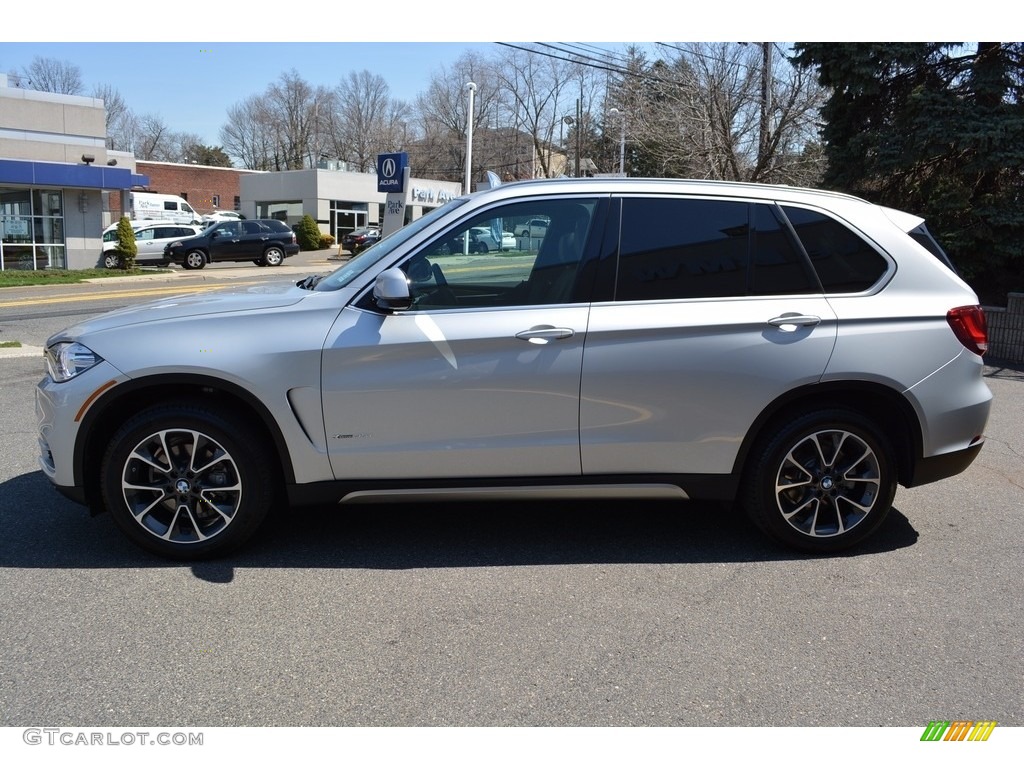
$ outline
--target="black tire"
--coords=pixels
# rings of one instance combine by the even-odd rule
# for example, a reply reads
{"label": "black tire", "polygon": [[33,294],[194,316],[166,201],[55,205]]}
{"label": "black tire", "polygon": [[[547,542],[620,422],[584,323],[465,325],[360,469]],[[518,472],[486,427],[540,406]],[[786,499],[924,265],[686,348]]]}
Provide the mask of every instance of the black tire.
{"label": "black tire", "polygon": [[276,464],[265,441],[241,419],[220,413],[196,403],[180,402],[151,407],[130,418],[112,437],[101,464],[101,489],[103,501],[115,524],[139,547],[161,556],[185,561],[222,555],[242,544],[257,530],[269,511],[275,495],[275,483],[270,468]]}
{"label": "black tire", "polygon": [[120,254],[113,252],[107,252],[104,256],[103,262],[106,269],[124,269],[124,264],[123,259]]}
{"label": "black tire", "polygon": [[762,438],[754,448],[744,479],[742,504],[755,525],[777,542],[804,552],[823,553],[839,551],[851,547],[866,538],[880,526],[891,508],[897,484],[897,472],[892,450],[882,431],[870,420],[855,412],[837,408],[812,412],[783,424],[777,431]]}
{"label": "black tire", "polygon": [[283,262],[285,258],[285,254],[281,248],[276,246],[270,246],[265,251],[262,260],[265,265],[273,267],[280,266]]}
{"label": "black tire", "polygon": [[530,232],[528,229],[524,229],[521,233],[521,237],[525,238],[529,238],[530,236]]}
{"label": "black tire", "polygon": [[197,249],[186,253],[183,259],[182,266],[186,269],[201,269],[205,267],[207,262],[207,257],[206,253]]}

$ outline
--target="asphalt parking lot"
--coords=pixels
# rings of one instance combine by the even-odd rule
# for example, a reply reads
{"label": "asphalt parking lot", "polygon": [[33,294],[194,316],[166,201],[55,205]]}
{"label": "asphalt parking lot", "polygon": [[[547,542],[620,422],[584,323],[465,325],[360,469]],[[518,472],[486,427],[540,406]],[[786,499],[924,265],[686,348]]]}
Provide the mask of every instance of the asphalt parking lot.
{"label": "asphalt parking lot", "polygon": [[830,559],[794,555],[770,545],[733,511],[718,506],[612,501],[593,503],[417,505],[279,511],[252,545],[231,558],[191,566],[157,560],[131,547],[104,516],[95,518],[54,492],[37,467],[33,394],[42,366],[36,356],[0,358],[0,627],[0,726],[83,724],[124,727],[158,723],[192,726],[915,726],[937,719],[995,719],[1002,726],[1024,725],[1024,607],[1024,527],[1024,372],[992,363],[985,372],[996,399],[984,450],[967,473],[932,485],[898,492],[894,511],[876,536],[854,551]]}

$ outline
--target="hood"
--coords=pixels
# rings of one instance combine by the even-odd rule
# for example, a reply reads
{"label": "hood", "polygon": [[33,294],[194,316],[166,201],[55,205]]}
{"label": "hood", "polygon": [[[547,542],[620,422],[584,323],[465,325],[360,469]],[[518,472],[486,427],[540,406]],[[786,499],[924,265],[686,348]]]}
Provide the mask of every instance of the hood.
{"label": "hood", "polygon": [[247,312],[284,307],[295,304],[309,296],[310,292],[299,288],[290,282],[251,286],[245,289],[223,289],[207,292],[177,295],[119,309],[91,318],[68,328],[54,335],[47,341],[47,345],[63,338],[76,338],[88,334],[140,323],[164,321],[178,318],[234,312]]}

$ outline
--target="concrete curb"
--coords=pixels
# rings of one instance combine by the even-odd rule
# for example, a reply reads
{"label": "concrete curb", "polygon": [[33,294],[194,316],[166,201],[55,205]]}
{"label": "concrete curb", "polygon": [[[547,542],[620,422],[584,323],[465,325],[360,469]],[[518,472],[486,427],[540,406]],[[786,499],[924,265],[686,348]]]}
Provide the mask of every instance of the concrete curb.
{"label": "concrete curb", "polygon": [[9,358],[18,358],[35,357],[41,359],[44,351],[42,347],[24,345],[20,347],[4,347],[0,348],[0,359]]}

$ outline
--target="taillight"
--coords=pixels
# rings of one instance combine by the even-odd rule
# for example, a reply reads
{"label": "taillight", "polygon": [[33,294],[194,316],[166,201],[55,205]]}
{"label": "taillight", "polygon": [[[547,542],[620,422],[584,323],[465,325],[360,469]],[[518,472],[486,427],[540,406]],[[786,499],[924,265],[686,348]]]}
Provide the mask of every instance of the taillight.
{"label": "taillight", "polygon": [[983,356],[988,349],[987,334],[987,322],[982,308],[978,305],[953,308],[948,311],[946,318],[948,323],[959,341],[970,351]]}

